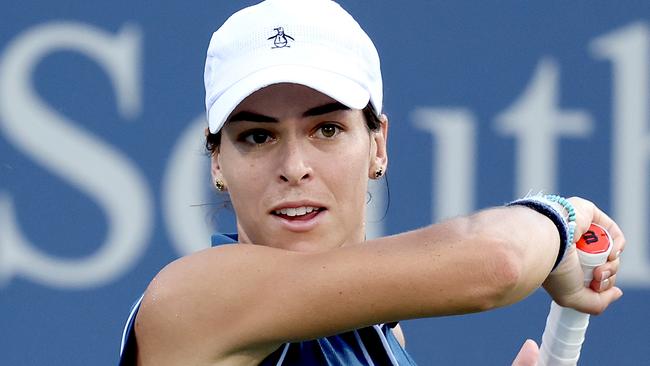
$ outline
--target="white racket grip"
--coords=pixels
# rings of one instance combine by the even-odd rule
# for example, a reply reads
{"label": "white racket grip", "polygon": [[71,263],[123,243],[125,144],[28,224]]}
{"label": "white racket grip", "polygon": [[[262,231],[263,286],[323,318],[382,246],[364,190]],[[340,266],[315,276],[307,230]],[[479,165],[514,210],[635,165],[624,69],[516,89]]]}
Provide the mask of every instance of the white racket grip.
{"label": "white racket grip", "polygon": [[545,328],[542,337],[542,342],[539,355],[538,366],[571,366],[576,365],[580,355],[581,348],[589,321],[589,314],[581,313],[572,309],[559,306],[553,301],[551,305]]}
{"label": "white racket grip", "polygon": [[[589,322],[589,314],[582,313],[570,308],[561,307],[552,301],[542,338],[537,366],[576,366],[579,359],[581,349]],[[612,246],[611,238],[604,228],[598,227],[607,237],[607,250],[596,253],[590,253],[577,249],[584,275],[584,284],[588,287],[592,279],[594,268],[606,262]]]}

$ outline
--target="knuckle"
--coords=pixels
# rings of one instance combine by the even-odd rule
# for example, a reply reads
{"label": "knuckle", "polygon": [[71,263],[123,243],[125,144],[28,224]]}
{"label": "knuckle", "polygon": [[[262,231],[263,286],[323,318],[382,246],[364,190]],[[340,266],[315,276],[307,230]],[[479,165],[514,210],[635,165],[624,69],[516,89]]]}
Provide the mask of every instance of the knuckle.
{"label": "knuckle", "polygon": [[614,287],[616,282],[617,277],[616,274],[614,274],[609,278],[610,280],[610,287]]}

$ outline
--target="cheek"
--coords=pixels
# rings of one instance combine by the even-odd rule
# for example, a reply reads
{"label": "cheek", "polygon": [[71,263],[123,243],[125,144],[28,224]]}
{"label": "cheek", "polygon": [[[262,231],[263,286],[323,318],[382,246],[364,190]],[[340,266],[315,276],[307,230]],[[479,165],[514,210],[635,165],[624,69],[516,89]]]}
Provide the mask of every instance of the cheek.
{"label": "cheek", "polygon": [[266,165],[255,159],[245,159],[235,152],[225,152],[222,157],[221,172],[228,187],[231,202],[236,213],[244,213],[246,209],[253,208],[252,203],[256,201],[260,197],[256,197],[262,189],[264,184],[267,180],[261,178],[263,172],[261,171]]}
{"label": "cheek", "polygon": [[230,139],[224,139],[221,149],[219,162],[221,168],[221,172],[229,187],[233,187],[237,190],[242,189],[247,189],[253,181],[253,177],[259,174],[258,170],[265,165],[253,154],[244,154],[235,147]]}
{"label": "cheek", "polygon": [[265,188],[269,186],[270,178],[271,178],[265,164],[260,164],[248,162],[242,162],[241,164],[235,165],[233,171],[229,173],[230,178],[229,183],[232,188],[231,193],[237,195],[237,198],[247,200],[257,200],[256,196],[265,191]]}
{"label": "cheek", "polygon": [[250,228],[256,226],[259,220],[264,216],[260,215],[261,209],[265,207],[263,203],[266,196],[265,192],[266,188],[265,179],[260,179],[260,174],[256,171],[259,167],[256,163],[242,162],[238,165],[234,165],[234,169],[228,172],[229,197],[238,226],[242,227],[247,236],[259,239]]}
{"label": "cheek", "polygon": [[360,143],[353,149],[347,149],[339,151],[335,159],[328,159],[329,163],[326,168],[322,173],[323,177],[329,181],[334,192],[338,192],[340,199],[344,199],[350,203],[356,202],[360,202],[364,203],[367,191],[369,162],[368,153],[368,146]]}

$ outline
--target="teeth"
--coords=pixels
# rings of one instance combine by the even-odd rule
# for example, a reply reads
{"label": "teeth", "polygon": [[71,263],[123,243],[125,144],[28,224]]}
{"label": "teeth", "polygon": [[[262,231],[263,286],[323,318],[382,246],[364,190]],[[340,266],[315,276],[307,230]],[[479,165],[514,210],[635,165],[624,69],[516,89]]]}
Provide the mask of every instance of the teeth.
{"label": "teeth", "polygon": [[273,211],[277,214],[288,215],[286,216],[292,217],[306,215],[318,209],[314,207],[310,207],[302,206],[303,207],[291,208],[283,208],[279,210],[277,210]]}

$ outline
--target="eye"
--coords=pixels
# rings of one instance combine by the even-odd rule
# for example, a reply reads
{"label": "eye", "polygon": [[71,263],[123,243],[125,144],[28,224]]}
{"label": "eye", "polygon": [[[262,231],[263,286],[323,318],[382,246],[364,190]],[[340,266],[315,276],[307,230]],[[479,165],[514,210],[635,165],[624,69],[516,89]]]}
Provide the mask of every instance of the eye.
{"label": "eye", "polygon": [[258,129],[247,131],[240,135],[239,140],[254,145],[259,145],[264,144],[271,141],[273,137],[269,131]]}
{"label": "eye", "polygon": [[334,124],[328,123],[329,124],[324,124],[318,127],[318,128],[315,134],[319,137],[324,137],[322,138],[330,139],[334,137],[340,133],[342,129],[338,126]]}

